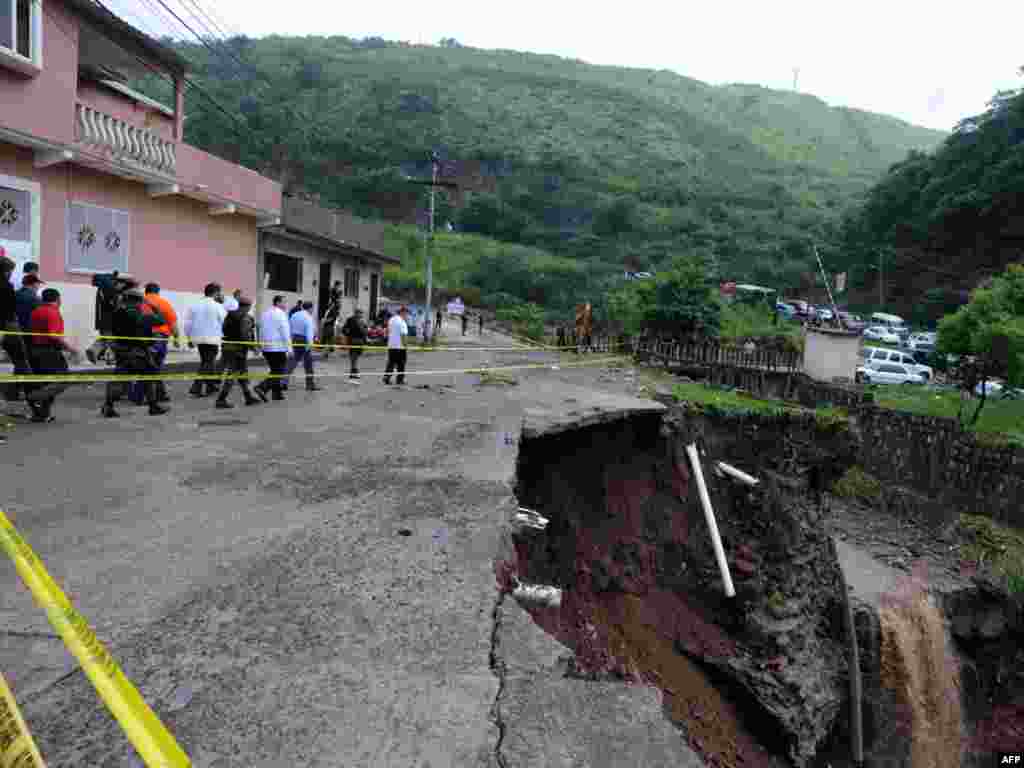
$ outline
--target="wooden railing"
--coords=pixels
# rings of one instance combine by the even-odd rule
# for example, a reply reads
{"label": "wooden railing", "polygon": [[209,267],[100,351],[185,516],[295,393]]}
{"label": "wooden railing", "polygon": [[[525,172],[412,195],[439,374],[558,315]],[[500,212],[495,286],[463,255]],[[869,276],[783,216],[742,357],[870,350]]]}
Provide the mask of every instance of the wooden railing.
{"label": "wooden railing", "polygon": [[783,351],[755,347],[752,351],[741,347],[726,346],[714,341],[690,341],[656,338],[637,338],[634,343],[634,354],[644,359],[653,360],[666,364],[703,366],[722,365],[769,371],[794,372],[802,370],[802,354],[796,351]]}

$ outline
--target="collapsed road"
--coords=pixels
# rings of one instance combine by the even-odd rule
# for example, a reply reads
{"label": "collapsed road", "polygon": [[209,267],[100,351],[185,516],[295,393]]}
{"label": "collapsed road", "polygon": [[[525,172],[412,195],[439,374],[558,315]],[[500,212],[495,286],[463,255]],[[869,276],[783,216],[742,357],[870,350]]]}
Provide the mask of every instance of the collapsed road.
{"label": "collapsed road", "polygon": [[[623,401],[591,387],[597,373],[586,369],[512,371],[516,384],[479,386],[478,376],[415,377],[416,366],[438,369],[552,361],[550,353],[440,353],[427,358],[412,355],[409,390],[385,391],[368,372],[358,389],[329,378],[324,393],[294,393],[285,404],[245,409],[217,419],[206,403],[187,400],[184,384],[172,385],[173,418],[154,420],[129,409],[117,423],[98,418],[95,390],[72,390],[63,398],[59,430],[20,425],[10,434],[0,475],[5,510],[196,766],[360,766],[539,765],[553,760],[576,765],[701,765],[681,733],[662,716],[660,693],[653,688],[562,679],[570,653],[532,623],[525,611],[496,593],[493,565],[501,528],[515,505],[511,487],[519,433],[526,409],[578,415],[615,411]],[[0,567],[0,663],[49,766],[124,766],[133,764],[130,745],[6,561]],[[632,387],[624,372],[610,372],[606,391]]]}

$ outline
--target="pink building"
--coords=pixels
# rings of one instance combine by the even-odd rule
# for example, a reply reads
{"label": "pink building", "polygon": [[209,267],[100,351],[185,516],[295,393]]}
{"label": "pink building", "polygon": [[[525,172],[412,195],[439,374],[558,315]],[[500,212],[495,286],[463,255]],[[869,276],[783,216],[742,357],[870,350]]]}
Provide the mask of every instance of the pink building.
{"label": "pink building", "polygon": [[[181,315],[200,297],[205,283],[217,280],[228,290],[240,288],[255,297],[259,294],[258,226],[280,223],[281,186],[259,174],[203,152],[183,142],[185,62],[172,50],[148,37],[90,0],[0,0],[0,246],[20,265],[27,261],[39,262],[42,278],[62,292],[66,324],[74,343],[84,346],[95,337],[93,274],[116,269],[144,283],[154,280]],[[160,73],[174,83],[175,104],[166,106],[131,90],[126,84],[135,74]]]}

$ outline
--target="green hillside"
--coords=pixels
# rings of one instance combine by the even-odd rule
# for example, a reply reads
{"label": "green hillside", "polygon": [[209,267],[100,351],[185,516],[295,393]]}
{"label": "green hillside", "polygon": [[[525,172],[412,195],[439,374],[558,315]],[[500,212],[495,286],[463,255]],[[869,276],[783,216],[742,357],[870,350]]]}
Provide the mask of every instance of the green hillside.
{"label": "green hillside", "polygon": [[725,276],[780,285],[795,284],[811,264],[810,244],[834,240],[841,213],[910,150],[933,149],[945,135],[881,115],[830,106],[812,96],[745,85],[713,86],[669,72],[599,66],[553,56],[466,48],[457,45],[417,46],[374,39],[270,37],[256,40],[237,38],[217,47],[179,46],[196,67],[195,80],[232,115],[190,91],[186,139],[364,215],[411,223],[424,205],[425,191],[402,178],[429,176],[428,151],[437,147],[445,161],[444,176],[462,184],[461,193],[439,201],[438,222],[452,221],[457,229],[587,262],[586,275],[599,281],[620,273],[628,257],[638,269],[656,268],[681,251],[707,253]]}
{"label": "green hillside", "polygon": [[839,267],[850,271],[854,297],[859,294],[870,302],[878,292],[878,264],[884,271],[883,295],[887,306],[920,322],[933,322],[965,300],[969,290],[1024,258],[1024,224],[1019,213],[1024,187],[1024,89],[997,93],[984,114],[963,119],[953,133],[932,153],[914,153],[895,165],[872,190],[862,205],[853,209],[841,230]]}

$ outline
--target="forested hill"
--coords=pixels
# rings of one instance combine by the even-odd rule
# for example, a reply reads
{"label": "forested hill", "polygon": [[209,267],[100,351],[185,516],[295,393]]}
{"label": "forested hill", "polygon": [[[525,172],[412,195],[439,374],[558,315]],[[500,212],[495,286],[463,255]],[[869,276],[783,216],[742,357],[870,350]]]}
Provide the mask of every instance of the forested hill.
{"label": "forested hill", "polygon": [[833,240],[841,212],[911,150],[932,150],[945,135],[885,116],[828,105],[813,96],[746,85],[713,86],[669,72],[598,66],[553,56],[466,48],[451,40],[431,46],[331,37],[236,39],[212,46],[178,45],[195,67],[194,78],[231,116],[195,91],[189,91],[187,139],[364,215],[412,221],[425,193],[402,176],[429,176],[428,151],[436,147],[445,159],[444,175],[461,183],[464,193],[441,204],[439,221],[452,221],[458,229],[588,260],[590,274],[619,273],[627,256],[640,268],[655,268],[673,254],[696,250],[711,254],[725,275],[778,284],[794,283],[811,262],[809,243]]}
{"label": "forested hill", "polygon": [[885,303],[920,322],[933,321],[967,299],[967,292],[989,277],[1003,272],[1008,264],[1024,260],[1024,218],[1021,214],[1021,202],[1024,197],[1024,89],[997,93],[985,113],[963,119],[946,141],[933,153],[915,153],[892,168],[848,220],[842,231],[840,268],[850,269],[854,293],[874,294],[878,287],[878,265],[883,269]]}

